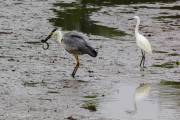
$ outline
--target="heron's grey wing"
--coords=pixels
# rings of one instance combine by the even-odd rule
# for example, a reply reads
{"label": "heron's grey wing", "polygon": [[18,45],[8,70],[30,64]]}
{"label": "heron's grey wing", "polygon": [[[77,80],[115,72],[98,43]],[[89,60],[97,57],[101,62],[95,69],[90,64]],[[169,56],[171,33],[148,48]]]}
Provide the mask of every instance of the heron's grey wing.
{"label": "heron's grey wing", "polygon": [[83,36],[77,33],[70,32],[72,33],[68,33],[64,35],[64,39],[63,39],[65,46],[65,48],[68,52],[76,54],[88,54],[92,56],[93,56],[92,53],[96,54],[94,52],[95,50],[86,42],[86,38]]}
{"label": "heron's grey wing", "polygon": [[69,52],[74,52],[72,51],[77,52],[80,54],[84,54],[86,53],[83,53],[87,51],[87,47],[85,47],[89,44],[84,40],[86,39],[82,36],[76,33],[74,33],[70,32],[70,33],[65,34],[63,40],[63,41],[65,45],[65,49]]}

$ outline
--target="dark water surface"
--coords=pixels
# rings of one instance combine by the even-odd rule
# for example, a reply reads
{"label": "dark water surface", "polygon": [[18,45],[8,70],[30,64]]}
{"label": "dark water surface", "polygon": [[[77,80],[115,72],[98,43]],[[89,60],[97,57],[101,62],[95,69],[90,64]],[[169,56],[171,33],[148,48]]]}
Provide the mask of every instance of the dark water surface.
{"label": "dark water surface", "polygon": [[[176,0],[80,0],[6,0],[0,2],[0,85],[0,119],[9,120],[62,120],[68,117],[75,118],[78,120],[176,120],[180,119],[180,36],[180,1]],[[80,68],[77,73],[76,80],[69,76],[72,71],[74,66],[74,58],[65,51],[62,46],[59,46],[53,39],[49,40],[50,46],[49,50],[43,50],[40,41],[55,27],[59,27],[65,32],[73,30],[82,32],[90,38],[89,43],[97,49],[99,53],[97,58],[92,58],[87,55],[82,56]],[[140,52],[136,45],[134,35],[134,28],[136,21],[128,19],[136,15],[140,16],[141,20],[140,30],[149,40],[152,45],[153,51],[153,55],[147,55],[146,67],[145,71],[141,71],[138,65],[141,57]],[[90,111],[82,107],[88,103],[95,106],[97,111]]]}

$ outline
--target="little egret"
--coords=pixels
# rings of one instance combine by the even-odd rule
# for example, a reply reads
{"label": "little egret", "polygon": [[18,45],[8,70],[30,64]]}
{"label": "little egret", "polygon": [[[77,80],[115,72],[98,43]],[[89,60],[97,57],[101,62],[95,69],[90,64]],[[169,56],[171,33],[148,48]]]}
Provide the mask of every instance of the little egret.
{"label": "little egret", "polygon": [[[138,46],[141,50],[142,56],[142,58],[140,62],[140,67],[144,68],[145,66],[144,67],[145,61],[145,52],[149,53],[147,54],[152,54],[151,44],[149,42],[147,38],[140,34],[138,30],[139,28],[140,22],[140,18],[137,16],[132,17],[137,20],[137,23],[135,27],[135,34],[136,42]],[[143,62],[143,67],[142,65]]]}
{"label": "little egret", "polygon": [[51,38],[51,37],[55,37],[57,41],[61,44],[62,43],[66,51],[73,55],[74,56],[76,61],[76,65],[71,75],[73,76],[71,77],[74,77],[78,68],[80,64],[79,59],[79,55],[87,54],[93,57],[96,57],[97,55],[97,53],[93,47],[92,47],[86,42],[87,38],[86,38],[80,34],[76,32],[69,32],[65,34],[62,33],[60,29],[55,28],[49,35],[46,39],[41,41],[42,43],[46,43],[47,45],[47,49],[49,45],[48,46],[47,40]]}

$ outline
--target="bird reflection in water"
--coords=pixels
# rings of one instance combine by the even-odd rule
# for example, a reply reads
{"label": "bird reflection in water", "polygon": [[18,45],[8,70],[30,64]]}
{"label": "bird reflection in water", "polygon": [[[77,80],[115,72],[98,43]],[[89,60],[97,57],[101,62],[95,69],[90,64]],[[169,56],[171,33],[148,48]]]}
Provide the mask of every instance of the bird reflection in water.
{"label": "bird reflection in water", "polygon": [[126,112],[130,114],[135,114],[137,112],[138,108],[137,107],[137,103],[143,100],[149,95],[151,88],[151,84],[147,83],[140,83],[140,85],[135,89],[134,98],[133,96],[134,100],[133,98],[134,104],[134,110],[128,111]]}

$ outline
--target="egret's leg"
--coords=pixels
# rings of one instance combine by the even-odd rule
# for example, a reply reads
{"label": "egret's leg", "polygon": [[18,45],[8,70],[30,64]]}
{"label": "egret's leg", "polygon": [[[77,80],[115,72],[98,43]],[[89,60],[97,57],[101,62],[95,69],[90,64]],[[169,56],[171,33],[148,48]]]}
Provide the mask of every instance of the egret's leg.
{"label": "egret's leg", "polygon": [[139,67],[140,66],[141,68],[142,63],[144,58],[143,57],[144,55],[142,50],[141,49],[142,57],[140,63]]}
{"label": "egret's leg", "polygon": [[145,53],[144,51],[143,62],[143,69],[145,66]]}
{"label": "egret's leg", "polygon": [[75,58],[77,63],[76,64],[76,65],[72,73],[72,77],[74,77],[79,66],[79,59],[78,55],[74,55]]}

